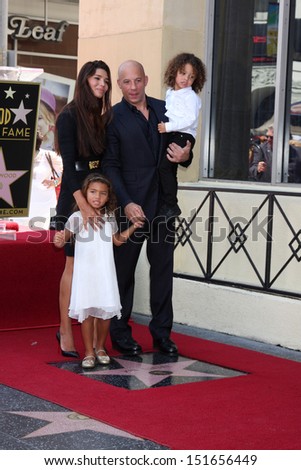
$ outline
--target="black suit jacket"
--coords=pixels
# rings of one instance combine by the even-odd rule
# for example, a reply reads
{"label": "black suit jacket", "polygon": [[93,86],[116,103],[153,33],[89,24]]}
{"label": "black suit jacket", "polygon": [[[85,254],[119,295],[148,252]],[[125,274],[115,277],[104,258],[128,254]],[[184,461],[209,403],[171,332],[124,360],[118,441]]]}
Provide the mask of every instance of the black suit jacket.
{"label": "black suit jacket", "polygon": [[[164,141],[163,134],[159,134],[160,147],[159,152],[159,158],[155,157],[144,134],[141,129],[138,119],[134,115],[130,105],[123,98],[122,101],[113,107],[113,119],[107,130],[107,149],[102,160],[103,166],[103,171],[112,182],[119,204],[124,208],[128,203],[133,202],[140,205],[143,209],[148,220],[152,220],[156,214],[160,195],[159,188],[159,180],[158,167],[160,160],[165,153]],[[167,122],[166,114],[165,101],[147,97],[148,104],[154,112],[157,118],[157,122]],[[184,162],[187,167],[191,162],[191,158],[188,162]]]}
{"label": "black suit jacket", "polygon": [[[271,182],[272,158],[272,149],[269,142],[265,142],[259,146],[255,146],[254,149],[253,160],[249,169],[249,176],[253,178],[254,180],[262,182]],[[267,166],[265,172],[258,173],[257,168],[259,161],[264,161]]]}
{"label": "black suit jacket", "polygon": [[[150,220],[154,217],[157,209],[159,194],[158,160],[153,153],[137,119],[128,103],[127,104],[124,99],[113,107],[113,119],[107,130],[107,148],[102,161],[103,167],[103,171],[112,182],[119,204],[124,208],[128,203],[133,202],[140,205],[143,209],[147,218]],[[147,97],[148,103],[156,114],[158,121],[166,121],[165,111],[165,101]],[[160,145],[159,154],[162,155],[162,140],[160,135]]]}

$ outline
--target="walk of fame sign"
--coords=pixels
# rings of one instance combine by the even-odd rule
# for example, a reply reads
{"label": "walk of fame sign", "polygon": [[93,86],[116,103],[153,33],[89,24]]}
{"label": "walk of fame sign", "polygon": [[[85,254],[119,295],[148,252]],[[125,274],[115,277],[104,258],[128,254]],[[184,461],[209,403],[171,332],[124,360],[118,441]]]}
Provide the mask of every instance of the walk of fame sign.
{"label": "walk of fame sign", "polygon": [[40,84],[35,82],[22,82],[0,81],[0,217],[28,217],[29,205],[30,187],[33,157],[35,150],[37,127],[38,108],[40,91]]}

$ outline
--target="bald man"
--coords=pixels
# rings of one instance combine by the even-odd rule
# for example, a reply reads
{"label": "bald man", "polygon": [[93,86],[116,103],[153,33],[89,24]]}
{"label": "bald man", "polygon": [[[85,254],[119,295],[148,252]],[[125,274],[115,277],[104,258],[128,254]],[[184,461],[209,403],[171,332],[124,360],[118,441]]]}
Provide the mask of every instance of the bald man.
{"label": "bald man", "polygon": [[[161,204],[160,198],[158,168],[161,158],[165,155],[164,134],[158,133],[158,123],[166,120],[165,101],[147,97],[145,90],[149,80],[141,63],[133,60],[128,60],[119,66],[117,83],[123,94],[122,100],[113,107],[113,119],[107,130],[107,147],[103,160],[103,171],[112,181],[121,210],[120,223],[129,223],[138,218],[144,221],[144,227],[137,230],[128,242],[115,250],[115,259],[122,309],[122,318],[118,320],[112,319],[110,332],[113,347],[125,354],[135,355],[142,353],[142,347],[132,338],[132,329],[129,323],[132,311],[134,294],[135,272],[142,246],[145,240],[148,260],[150,265],[150,305],[152,317],[149,325],[154,347],[167,355],[178,355],[177,345],[170,338],[173,321],[172,290],[173,284],[174,218],[167,220],[156,215]],[[172,162],[187,166],[191,163],[191,146],[188,141],[186,147],[182,148],[172,142],[168,149],[168,157]]]}

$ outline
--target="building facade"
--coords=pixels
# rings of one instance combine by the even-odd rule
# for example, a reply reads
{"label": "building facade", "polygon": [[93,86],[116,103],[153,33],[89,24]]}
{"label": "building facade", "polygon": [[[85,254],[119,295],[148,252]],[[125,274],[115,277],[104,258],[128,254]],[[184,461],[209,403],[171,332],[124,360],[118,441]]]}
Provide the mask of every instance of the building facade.
{"label": "building facade", "polygon": [[42,68],[45,73],[72,80],[76,80],[77,70],[78,20],[78,6],[79,0],[34,0],[30,2],[19,0],[6,0],[7,6],[7,61],[6,65],[13,66],[36,68]]}
{"label": "building facade", "polygon": [[[199,132],[194,152],[194,162],[188,170],[181,169],[179,195],[182,213],[178,221],[174,277],[174,309],[177,322],[255,339],[296,349],[301,347],[301,267],[300,260],[301,238],[299,157],[301,148],[300,75],[301,0],[195,0],[141,0],[138,5],[130,0],[80,1],[79,16],[78,64],[100,57],[110,65],[114,80],[120,62],[131,58],[142,62],[149,77],[148,95],[164,97],[163,72],[169,58],[181,51],[192,51],[206,62],[208,79],[201,96],[203,102]],[[148,269],[146,257],[142,257],[139,266],[134,310],[148,315]],[[259,170],[255,157],[266,138],[268,128],[273,131],[270,166],[265,172]],[[115,86],[112,100],[119,101],[120,93]],[[264,160],[257,155],[258,163]]]}
{"label": "building facade", "polygon": [[[9,35],[8,42],[11,60],[22,66],[43,67],[46,73],[74,80],[77,71],[86,60],[103,59],[110,65],[114,84],[113,103],[122,97],[116,83],[118,64],[127,59],[135,59],[143,63],[149,79],[147,94],[164,98],[163,73],[169,59],[180,51],[191,51],[203,59],[207,66],[208,80],[201,94],[202,104],[201,117],[192,166],[179,170],[179,199],[182,213],[177,222],[174,277],[174,312],[176,322],[255,339],[295,349],[301,348],[301,283],[300,151],[301,147],[301,65],[301,0],[187,0],[141,0],[137,3],[130,0],[35,0],[28,2],[9,0],[9,16],[26,16],[31,18],[34,31],[28,39]],[[149,316],[147,259],[143,252],[138,269],[134,310]],[[269,130],[273,131],[273,142],[268,169],[260,172],[258,164],[264,161],[261,147]],[[20,23],[26,33],[28,23]],[[64,29],[63,21],[70,25]],[[53,29],[45,31],[45,25]]]}

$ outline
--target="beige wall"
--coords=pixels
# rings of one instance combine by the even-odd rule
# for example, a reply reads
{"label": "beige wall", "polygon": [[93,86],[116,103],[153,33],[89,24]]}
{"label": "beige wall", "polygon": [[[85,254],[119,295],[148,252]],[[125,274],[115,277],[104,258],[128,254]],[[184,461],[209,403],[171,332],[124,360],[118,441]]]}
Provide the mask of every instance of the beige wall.
{"label": "beige wall", "polygon": [[120,63],[128,59],[134,59],[143,63],[146,73],[151,77],[147,92],[157,96],[161,94],[160,80],[161,74],[161,60],[163,12],[164,0],[139,0],[139,9],[135,0],[81,0],[79,14],[79,47],[78,51],[79,67],[88,60],[100,58],[106,61],[111,69],[114,86],[113,91],[113,102],[118,102],[121,96],[116,84],[117,70]]}
{"label": "beige wall", "polygon": [[[190,51],[203,59],[205,48],[204,40],[205,22],[205,0],[138,0],[80,0],[79,11],[79,30],[78,63],[79,67],[88,60],[102,59],[110,66],[114,85],[113,90],[113,104],[121,99],[121,92],[116,85],[116,80],[118,65],[125,60],[134,59],[143,63],[146,73],[149,77],[149,83],[147,89],[147,94],[160,98],[164,98],[163,73],[169,59],[179,52]],[[197,181],[199,176],[200,146],[200,138],[198,137],[195,147],[193,163],[189,169],[179,169],[179,181]]]}

